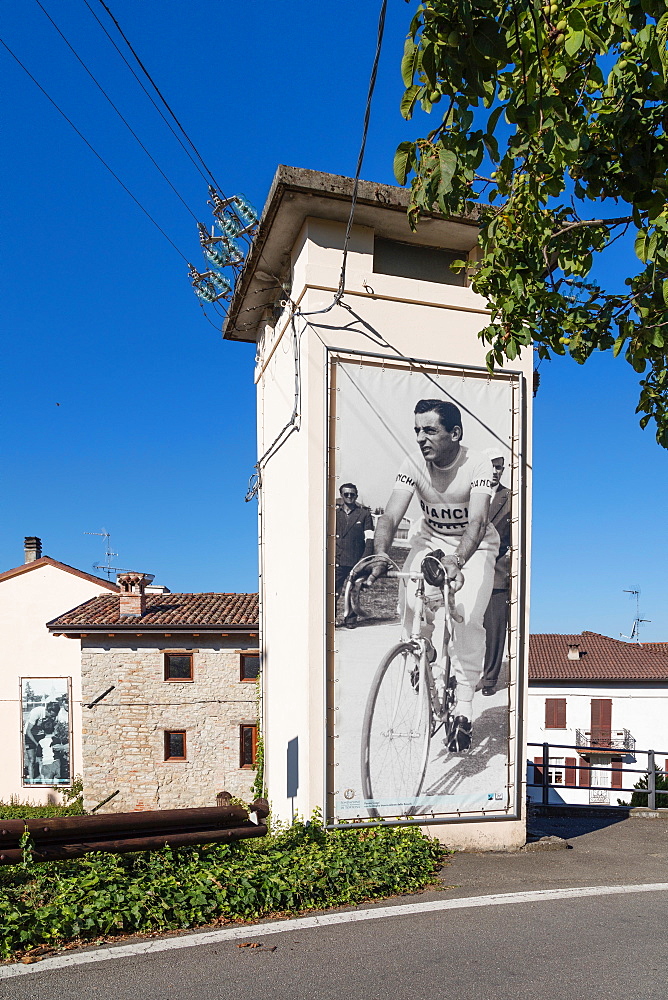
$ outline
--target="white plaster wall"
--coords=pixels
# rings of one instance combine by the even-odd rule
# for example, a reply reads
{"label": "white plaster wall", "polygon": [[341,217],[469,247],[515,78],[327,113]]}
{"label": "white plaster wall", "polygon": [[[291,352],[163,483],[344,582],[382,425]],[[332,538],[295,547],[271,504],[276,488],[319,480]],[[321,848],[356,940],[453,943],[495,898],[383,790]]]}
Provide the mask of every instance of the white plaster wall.
{"label": "white plaster wall", "polygon": [[[339,307],[297,322],[301,359],[300,430],[287,436],[286,443],[262,466],[261,537],[261,594],[263,627],[264,724],[266,745],[266,779],[275,816],[289,821],[294,810],[305,816],[325,806],[325,740],[326,610],[322,587],[326,572],[326,521],[327,499],[326,464],[327,425],[326,346],[353,351],[392,353],[377,338],[346,329],[352,316]],[[366,227],[354,227],[348,260],[345,301],[402,354],[441,363],[484,367],[485,348],[475,336],[488,317],[484,303],[467,288],[373,273],[373,232]],[[339,281],[344,225],[310,218],[305,224],[294,251],[292,298],[306,314],[329,307]],[[267,328],[258,347],[258,452],[262,456],[291,415],[294,401],[294,377],[291,329],[284,314],[273,329]],[[458,846],[513,848],[524,842],[524,820],[441,827],[443,839]],[[297,738],[299,747],[299,787],[295,800],[287,798],[287,745]],[[527,460],[530,468],[530,431],[532,351],[512,366],[528,379]],[[523,611],[525,633],[528,637],[528,598]],[[530,483],[526,483],[526,499],[530,511]],[[529,533],[523,547],[529,560]]]}
{"label": "white plaster wall", "polygon": [[80,641],[51,635],[45,626],[47,622],[95,596],[110,592],[104,587],[47,564],[0,582],[0,731],[2,735],[3,765],[0,771],[0,801],[7,801],[12,796],[37,803],[57,800],[57,790],[22,785],[22,726],[20,696],[20,677],[71,677],[73,740],[71,750],[72,774],[79,774],[82,770],[81,737],[81,662]]}
{"label": "white plaster wall", "polygon": [[[647,756],[639,751],[655,750],[657,767],[668,768],[668,685],[655,684],[575,685],[532,685],[529,690],[527,738],[528,743],[575,745],[577,729],[590,731],[591,699],[612,698],[611,731],[627,729],[636,742],[636,754],[622,753],[622,785],[630,788],[642,775],[633,773],[633,769],[645,772],[647,765]],[[545,698],[566,698],[566,729],[545,729]],[[550,790],[550,801],[574,804],[589,804],[589,790],[560,786]],[[562,750],[553,749],[549,756],[581,759],[576,749]],[[610,799],[612,805],[616,805],[618,799],[629,800],[631,795],[611,788]],[[528,746],[526,759],[530,762],[543,754],[540,746]],[[542,789],[528,787],[528,794],[535,801],[541,801]]]}

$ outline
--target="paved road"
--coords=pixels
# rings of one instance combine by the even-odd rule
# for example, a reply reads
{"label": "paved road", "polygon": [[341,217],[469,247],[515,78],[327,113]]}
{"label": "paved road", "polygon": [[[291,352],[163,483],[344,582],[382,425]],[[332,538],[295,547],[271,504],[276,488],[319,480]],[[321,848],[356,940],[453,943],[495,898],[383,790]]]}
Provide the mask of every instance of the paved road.
{"label": "paved road", "polygon": [[[394,901],[395,915],[352,923],[290,930],[244,938],[263,945],[259,948],[239,948],[236,940],[49,971],[32,965],[29,974],[0,981],[1,1000],[75,1000],[111,994],[115,1000],[223,1000],[254,1000],[259,994],[277,1000],[308,1000],[322,998],[414,1000],[432,994],[440,1000],[574,1000],[596,996],[596,1000],[657,1000],[666,996],[668,890],[635,892],[632,885],[667,883],[668,822],[629,820],[596,829],[596,822],[541,821],[546,832],[568,833],[573,849],[546,853],[459,855],[443,870],[444,884],[457,887],[413,896],[415,904],[454,899],[457,909],[402,913],[409,896]],[[479,905],[493,900],[491,894],[539,889],[629,884],[629,890],[615,895],[576,895],[571,898],[516,899],[504,905]]]}

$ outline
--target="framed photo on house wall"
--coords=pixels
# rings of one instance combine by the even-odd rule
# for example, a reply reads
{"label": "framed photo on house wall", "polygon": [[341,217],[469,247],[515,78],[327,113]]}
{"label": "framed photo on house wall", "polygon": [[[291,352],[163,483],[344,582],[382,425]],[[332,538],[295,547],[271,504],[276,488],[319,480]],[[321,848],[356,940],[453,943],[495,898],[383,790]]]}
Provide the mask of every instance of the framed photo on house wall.
{"label": "framed photo on house wall", "polygon": [[22,785],[27,786],[68,786],[72,779],[71,679],[67,677],[20,678],[22,766]]}

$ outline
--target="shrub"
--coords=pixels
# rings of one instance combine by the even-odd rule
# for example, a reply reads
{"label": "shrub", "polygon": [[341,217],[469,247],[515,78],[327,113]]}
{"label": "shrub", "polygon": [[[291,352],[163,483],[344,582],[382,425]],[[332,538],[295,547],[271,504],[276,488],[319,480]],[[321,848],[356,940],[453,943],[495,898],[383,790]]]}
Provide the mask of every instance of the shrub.
{"label": "shrub", "polygon": [[261,839],[233,843],[122,855],[95,853],[75,861],[14,865],[0,870],[0,957],[4,959],[37,945],[59,946],[68,941],[134,932],[165,931],[236,919],[252,919],[274,912],[291,912],[346,904],[418,890],[432,882],[445,853],[441,846],[414,828],[379,828],[327,831],[319,824],[296,822],[293,826]]}

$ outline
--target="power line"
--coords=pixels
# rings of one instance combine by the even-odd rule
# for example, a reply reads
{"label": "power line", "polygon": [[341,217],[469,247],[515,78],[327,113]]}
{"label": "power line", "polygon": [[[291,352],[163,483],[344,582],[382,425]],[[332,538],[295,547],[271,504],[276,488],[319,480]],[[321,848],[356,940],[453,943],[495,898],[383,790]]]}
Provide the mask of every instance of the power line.
{"label": "power line", "polygon": [[0,43],[7,51],[47,99],[77,134],[96,157],[146,216],[187,264],[189,263],[187,258],[138,199],[130,190],[104,159],[86,138],[56,102],[41,85],[18,57],[1,37]]}
{"label": "power line", "polygon": [[208,184],[209,179],[182,139],[151,94],[102,21],[95,12],[87,0],[83,0],[85,5],[121,58],[147,97],[197,170],[204,181]]}
{"label": "power line", "polygon": [[[136,61],[189,145],[216,189],[224,201],[227,200],[222,189],[197,148],[169,104],[122,29],[119,23],[104,0],[98,0],[113,22],[116,28],[131,52]],[[250,243],[249,237],[243,237]]]}
{"label": "power line", "polygon": [[39,0],[34,0],[80,64],[111,106],[128,130],[146,154],[152,163],[195,221],[198,222],[197,217],[180,193],[164,172],[110,97],[53,19]]}
{"label": "power line", "polygon": [[376,82],[379,61],[382,47],[387,7],[387,0],[382,0],[378,23],[376,49],[369,81],[362,136],[354,181],[351,207],[344,242],[341,273],[337,295],[339,300],[343,293],[345,278],[348,248],[358,193],[359,180],[363,163],[369,127],[372,100]]}

